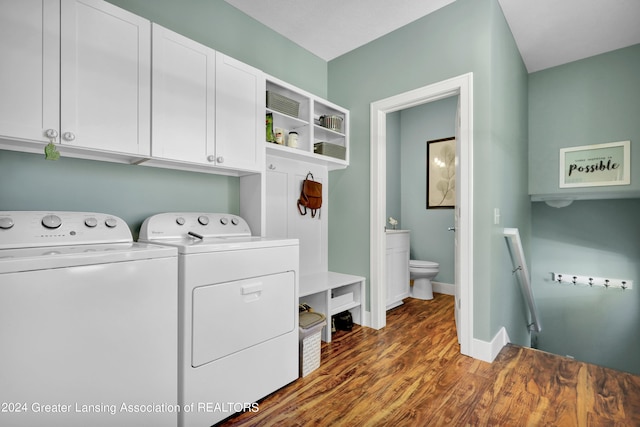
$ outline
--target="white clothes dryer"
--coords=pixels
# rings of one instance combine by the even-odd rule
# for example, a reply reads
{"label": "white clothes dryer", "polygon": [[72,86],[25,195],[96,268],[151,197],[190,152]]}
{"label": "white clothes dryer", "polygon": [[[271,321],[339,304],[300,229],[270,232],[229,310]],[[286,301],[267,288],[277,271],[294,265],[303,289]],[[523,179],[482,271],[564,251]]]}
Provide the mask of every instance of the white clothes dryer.
{"label": "white clothes dryer", "polygon": [[298,378],[298,282],[299,248],[297,239],[273,239],[251,236],[250,228],[244,219],[235,215],[214,213],[164,213],[147,218],[141,227],[139,240],[178,247],[179,256],[179,402],[184,409],[179,415],[179,426],[208,427],[240,411],[259,409],[255,402]]}
{"label": "white clothes dryer", "polygon": [[177,420],[177,250],[164,246],[134,243],[128,225],[120,218],[102,213],[5,211],[0,213],[0,399],[3,405],[0,415],[0,426],[176,426]]}

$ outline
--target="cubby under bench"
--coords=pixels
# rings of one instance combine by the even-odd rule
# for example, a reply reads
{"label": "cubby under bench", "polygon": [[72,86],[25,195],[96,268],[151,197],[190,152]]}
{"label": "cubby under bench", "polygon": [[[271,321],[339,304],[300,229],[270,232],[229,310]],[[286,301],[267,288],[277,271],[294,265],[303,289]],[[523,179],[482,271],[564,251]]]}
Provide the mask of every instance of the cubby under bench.
{"label": "cubby under bench", "polygon": [[299,293],[300,303],[307,303],[314,311],[324,314],[327,319],[327,325],[322,332],[322,341],[331,342],[331,316],[349,310],[355,324],[362,324],[362,318],[364,314],[365,277],[328,271],[323,272],[303,275],[299,279],[300,288]]}

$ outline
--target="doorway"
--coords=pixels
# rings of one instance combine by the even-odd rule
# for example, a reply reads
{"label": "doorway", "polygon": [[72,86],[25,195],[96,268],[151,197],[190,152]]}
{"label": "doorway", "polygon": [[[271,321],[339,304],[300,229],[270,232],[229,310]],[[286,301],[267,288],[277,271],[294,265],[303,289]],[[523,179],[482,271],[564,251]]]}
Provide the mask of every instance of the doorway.
{"label": "doorway", "polygon": [[472,155],[473,91],[473,73],[456,77],[371,103],[371,164],[370,271],[370,326],[378,330],[386,325],[386,289],[384,285],[386,274],[385,256],[386,250],[385,236],[386,214],[386,114],[457,95],[459,99],[458,117],[456,125],[459,142],[456,148],[456,160],[459,173],[457,177],[457,187],[458,199],[455,212],[457,218],[455,266],[456,272],[455,286],[456,322],[462,354],[474,357],[472,346],[473,320],[473,207],[472,174],[473,159]]}

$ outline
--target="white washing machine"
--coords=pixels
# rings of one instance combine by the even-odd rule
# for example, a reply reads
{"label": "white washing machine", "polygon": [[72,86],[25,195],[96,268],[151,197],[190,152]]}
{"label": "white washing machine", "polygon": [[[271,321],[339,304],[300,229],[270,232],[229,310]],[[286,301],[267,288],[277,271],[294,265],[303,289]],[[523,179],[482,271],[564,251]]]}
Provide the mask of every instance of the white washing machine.
{"label": "white washing machine", "polygon": [[0,426],[175,426],[177,421],[177,250],[164,246],[134,243],[128,225],[118,217],[99,213],[0,211],[0,405]]}
{"label": "white washing machine", "polygon": [[299,248],[297,239],[271,239],[251,236],[250,228],[244,219],[235,215],[212,213],[164,213],[147,218],[142,225],[139,240],[177,247],[179,254],[179,401],[184,410],[179,414],[179,426],[208,427],[242,410],[259,410],[253,403],[298,378],[298,282]]}

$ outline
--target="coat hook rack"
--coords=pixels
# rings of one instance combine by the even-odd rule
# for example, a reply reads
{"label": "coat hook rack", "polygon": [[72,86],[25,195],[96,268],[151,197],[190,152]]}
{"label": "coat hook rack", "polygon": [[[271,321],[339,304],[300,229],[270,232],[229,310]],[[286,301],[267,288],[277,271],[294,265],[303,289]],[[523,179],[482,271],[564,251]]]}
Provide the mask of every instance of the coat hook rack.
{"label": "coat hook rack", "polygon": [[563,283],[577,285],[587,285],[591,287],[596,286],[604,287],[605,289],[614,288],[618,288],[623,290],[632,289],[633,280],[623,279],[615,279],[605,278],[559,273],[551,273],[552,277],[552,281],[561,284]]}

